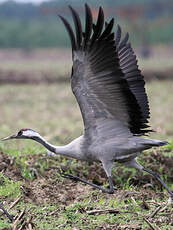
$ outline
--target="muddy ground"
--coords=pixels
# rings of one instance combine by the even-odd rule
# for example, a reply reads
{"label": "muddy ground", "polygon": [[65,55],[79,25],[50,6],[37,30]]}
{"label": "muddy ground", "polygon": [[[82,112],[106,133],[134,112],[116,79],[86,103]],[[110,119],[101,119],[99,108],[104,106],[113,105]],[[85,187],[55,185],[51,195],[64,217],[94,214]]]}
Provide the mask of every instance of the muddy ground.
{"label": "muddy ground", "polygon": [[[17,181],[21,181],[25,184],[21,186],[23,193],[24,199],[38,204],[43,202],[67,204],[72,201],[77,200],[83,194],[87,191],[85,186],[78,182],[75,182],[68,179],[61,179],[60,172],[69,170],[70,165],[65,165],[61,162],[61,158],[56,159],[48,157],[48,158],[41,154],[33,155],[33,154],[28,156],[26,162],[29,171],[33,173],[33,180],[28,180],[22,176],[21,172],[22,170],[21,166],[16,161],[14,157],[11,157],[4,153],[0,151],[0,171],[11,180]],[[142,155],[141,160],[146,162],[147,165],[150,165],[150,169],[154,171],[158,171],[158,169],[162,169],[162,176],[167,175],[167,180],[169,183],[173,183],[173,156],[171,157],[164,156],[160,151],[155,151],[145,157]],[[113,178],[115,187],[121,190],[123,185],[119,183],[117,181],[119,175],[123,175],[123,180],[126,181],[131,177],[129,184],[141,188],[149,186],[154,188],[156,186],[161,192],[162,189],[159,183],[153,179],[150,175],[140,173],[136,173],[133,177],[131,171],[124,172],[123,168],[119,167],[121,168],[116,168],[116,173]],[[106,183],[107,179],[101,164],[97,164],[95,163],[90,165],[87,163],[82,162],[80,168],[80,162],[75,169],[74,165],[71,172],[77,176],[85,178],[88,180],[100,185],[104,185]],[[38,161],[42,161],[46,162],[46,167],[44,172],[40,170],[39,166]],[[85,167],[85,171],[83,174],[83,167]],[[152,192],[149,188],[148,192]]]}
{"label": "muddy ground", "polygon": [[[81,201],[87,197],[87,195],[91,201],[99,198],[93,193],[88,196],[89,191],[90,192],[94,189],[77,182],[66,179],[62,179],[60,175],[60,171],[67,171],[81,177],[100,185],[104,185],[107,180],[102,167],[98,164],[78,163],[70,169],[70,163],[66,164],[64,163],[63,158],[59,158],[55,159],[50,157],[46,157],[45,154],[32,155],[28,155],[25,163],[28,169],[33,175],[32,181],[22,177],[22,167],[14,157],[9,156],[1,151],[0,154],[0,171],[11,180],[23,182],[20,187],[22,194],[19,200],[25,203],[26,208],[29,203],[37,205],[45,205],[49,204],[58,205],[56,211],[47,214],[58,218],[58,212],[63,209],[66,210],[67,205],[74,204]],[[121,167],[116,169],[116,173],[113,178],[116,189],[115,193],[111,197],[112,198],[118,198],[128,204],[128,199],[141,200],[142,197],[141,209],[149,211],[148,217],[145,221],[149,221],[148,226],[152,220],[151,228],[148,229],[158,230],[158,228],[152,228],[154,223],[158,226],[162,224],[162,222],[173,225],[173,217],[172,208],[167,208],[168,204],[162,203],[161,201],[164,197],[160,184],[149,175],[145,174],[137,173],[134,176],[131,171],[126,171]],[[162,169],[162,177],[167,174],[167,180],[169,183],[173,183],[173,171],[172,167],[173,163],[173,157],[168,157],[163,155],[163,151],[158,150],[141,157],[141,160],[153,170],[158,172],[158,169]],[[38,218],[37,214],[33,213],[29,209],[21,222],[22,229],[29,230],[29,224],[32,230],[36,229],[34,219]],[[141,229],[138,224],[125,225],[115,224],[112,227],[105,223],[102,227],[95,229],[108,229],[139,230]],[[134,185],[136,190],[127,190],[123,188],[123,182],[117,182],[120,175],[124,182],[128,180],[130,176],[129,186]],[[86,212],[96,216],[94,209],[79,207],[77,212],[85,213]],[[45,168],[43,172],[39,166],[38,162],[44,162]],[[155,218],[159,207],[165,211]],[[150,211],[152,202],[156,206],[155,213]],[[110,210],[107,212],[118,214],[123,210]],[[14,229],[14,223],[12,228],[5,228],[2,230],[17,230],[18,228]],[[108,200],[111,198],[109,194],[102,195]],[[8,201],[9,205],[17,199],[17,197]],[[18,206],[18,213],[22,212]],[[9,199],[8,197],[4,197],[3,200]],[[151,203],[145,202],[150,199]],[[3,185],[1,177],[0,184]],[[138,212],[133,214],[139,216]],[[81,228],[70,228],[73,229],[83,229]],[[60,229],[64,229],[62,224]],[[86,220],[83,220],[84,226]],[[165,151],[170,151],[169,149]]]}

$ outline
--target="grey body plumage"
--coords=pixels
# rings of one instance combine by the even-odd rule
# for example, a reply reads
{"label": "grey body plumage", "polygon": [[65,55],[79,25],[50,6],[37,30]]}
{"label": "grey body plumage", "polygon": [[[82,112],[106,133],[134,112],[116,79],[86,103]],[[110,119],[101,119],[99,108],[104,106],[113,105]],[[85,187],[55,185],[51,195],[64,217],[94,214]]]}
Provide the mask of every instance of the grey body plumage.
{"label": "grey body plumage", "polygon": [[72,71],[71,82],[72,89],[80,108],[83,119],[84,127],[84,131],[83,135],[65,146],[55,146],[50,144],[46,141],[35,131],[28,129],[22,129],[19,133],[4,139],[5,140],[13,138],[27,138],[32,139],[42,144],[51,152],[73,158],[92,162],[97,161],[101,162],[109,180],[110,188],[107,189],[72,175],[63,174],[64,177],[77,180],[108,193],[113,193],[114,191],[112,180],[112,168],[115,161],[122,163],[129,167],[133,167],[147,172],[154,176],[167,190],[169,194],[173,195],[166,185],[161,179],[158,174],[146,169],[137,162],[137,156],[144,150],[157,146],[167,145],[167,142],[157,140],[147,139],[140,136],[151,132],[148,125],[148,120],[150,116],[149,106],[147,96],[145,90],[145,83],[141,72],[138,68],[136,57],[130,43],[128,41],[129,36],[127,32],[123,40],[121,37],[121,29],[118,25],[117,32],[113,32],[114,19],[105,24],[103,9],[100,7],[96,24],[93,23],[92,14],[88,5],[86,3],[85,8],[86,16],[85,31],[82,30],[82,25],[79,16],[74,9],[70,7],[75,27],[76,34],[74,34],[72,27],[64,17],[60,16],[66,28],[71,40],[73,65]]}

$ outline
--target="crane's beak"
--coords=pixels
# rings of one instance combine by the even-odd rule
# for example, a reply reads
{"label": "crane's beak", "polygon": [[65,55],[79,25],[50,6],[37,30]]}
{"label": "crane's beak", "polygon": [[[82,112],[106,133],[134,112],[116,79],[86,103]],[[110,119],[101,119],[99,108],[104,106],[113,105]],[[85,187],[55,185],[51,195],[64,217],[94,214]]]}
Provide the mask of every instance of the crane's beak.
{"label": "crane's beak", "polygon": [[11,135],[5,138],[2,138],[1,141],[6,141],[7,140],[16,138],[17,136],[18,135],[15,134]]}

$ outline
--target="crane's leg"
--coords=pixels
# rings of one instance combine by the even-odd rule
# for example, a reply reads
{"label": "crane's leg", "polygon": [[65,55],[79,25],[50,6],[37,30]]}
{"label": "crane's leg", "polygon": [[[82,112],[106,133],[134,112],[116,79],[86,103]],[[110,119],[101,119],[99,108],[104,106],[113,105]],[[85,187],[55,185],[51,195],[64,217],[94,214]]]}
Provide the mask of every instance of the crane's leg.
{"label": "crane's leg", "polygon": [[112,169],[112,165],[114,164],[109,164],[103,163],[103,166],[106,173],[108,177],[109,183],[109,189],[107,189],[101,186],[95,184],[91,182],[85,180],[79,177],[71,175],[72,174],[67,174],[63,172],[60,173],[62,177],[70,179],[77,181],[79,181],[83,183],[91,186],[100,190],[105,193],[113,194],[114,193],[114,189],[111,173]]}
{"label": "crane's leg", "polygon": [[159,181],[162,186],[166,189],[169,194],[173,197],[173,193],[168,187],[165,183],[161,178],[159,174],[148,169],[143,167],[143,169],[142,170],[149,173],[150,174],[156,179]]}
{"label": "crane's leg", "polygon": [[12,223],[14,219],[14,216],[10,215],[5,208],[4,208],[2,203],[0,201],[0,208]]}
{"label": "crane's leg", "polygon": [[74,176],[70,174],[61,173],[61,176],[65,178],[71,179],[77,181],[79,181],[83,183],[91,186],[100,190],[105,193],[113,194],[114,193],[114,189],[112,179],[112,177],[107,178],[109,179],[109,189],[104,188],[101,186],[95,184],[91,182],[85,180],[79,177],[75,176]]}
{"label": "crane's leg", "polygon": [[137,158],[134,159],[128,162],[126,162],[126,166],[132,167],[138,169],[136,170],[144,171],[150,174],[161,183],[162,186],[166,189],[169,194],[173,197],[173,192],[172,192],[161,178],[159,174],[155,172],[153,172],[153,171],[146,168],[141,165],[137,162]]}

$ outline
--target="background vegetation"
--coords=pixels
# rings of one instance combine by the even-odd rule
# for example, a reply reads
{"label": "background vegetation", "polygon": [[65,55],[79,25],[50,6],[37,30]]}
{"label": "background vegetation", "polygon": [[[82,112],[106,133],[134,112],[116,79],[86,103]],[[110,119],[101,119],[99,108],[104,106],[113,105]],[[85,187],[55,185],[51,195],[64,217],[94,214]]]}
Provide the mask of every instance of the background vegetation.
{"label": "background vegetation", "polygon": [[[48,1],[41,4],[21,3],[17,3],[13,1],[8,1],[0,4],[0,48],[5,48],[9,47],[14,48],[22,48],[49,47],[56,47],[54,46],[63,47],[69,45],[69,41],[61,21],[59,20],[57,15],[61,14],[67,17],[70,17],[67,5],[70,4],[74,6],[78,10],[79,14],[84,15],[84,9],[83,4],[87,1],[81,0],[70,1],[55,0],[51,1]],[[171,0],[154,0],[146,1],[142,0],[136,1],[127,0],[119,1],[121,0],[111,1],[113,0],[106,1],[102,0],[98,1],[91,1],[91,0],[86,3],[91,4],[93,11],[95,17],[96,13],[96,9],[99,5],[103,5],[105,9],[106,15],[109,18],[114,16],[123,27],[124,31],[129,31],[131,35],[131,39],[135,44],[140,45],[144,43],[154,44],[163,42],[170,43],[172,42],[172,34],[173,6]],[[137,40],[135,36],[140,34]]]}

